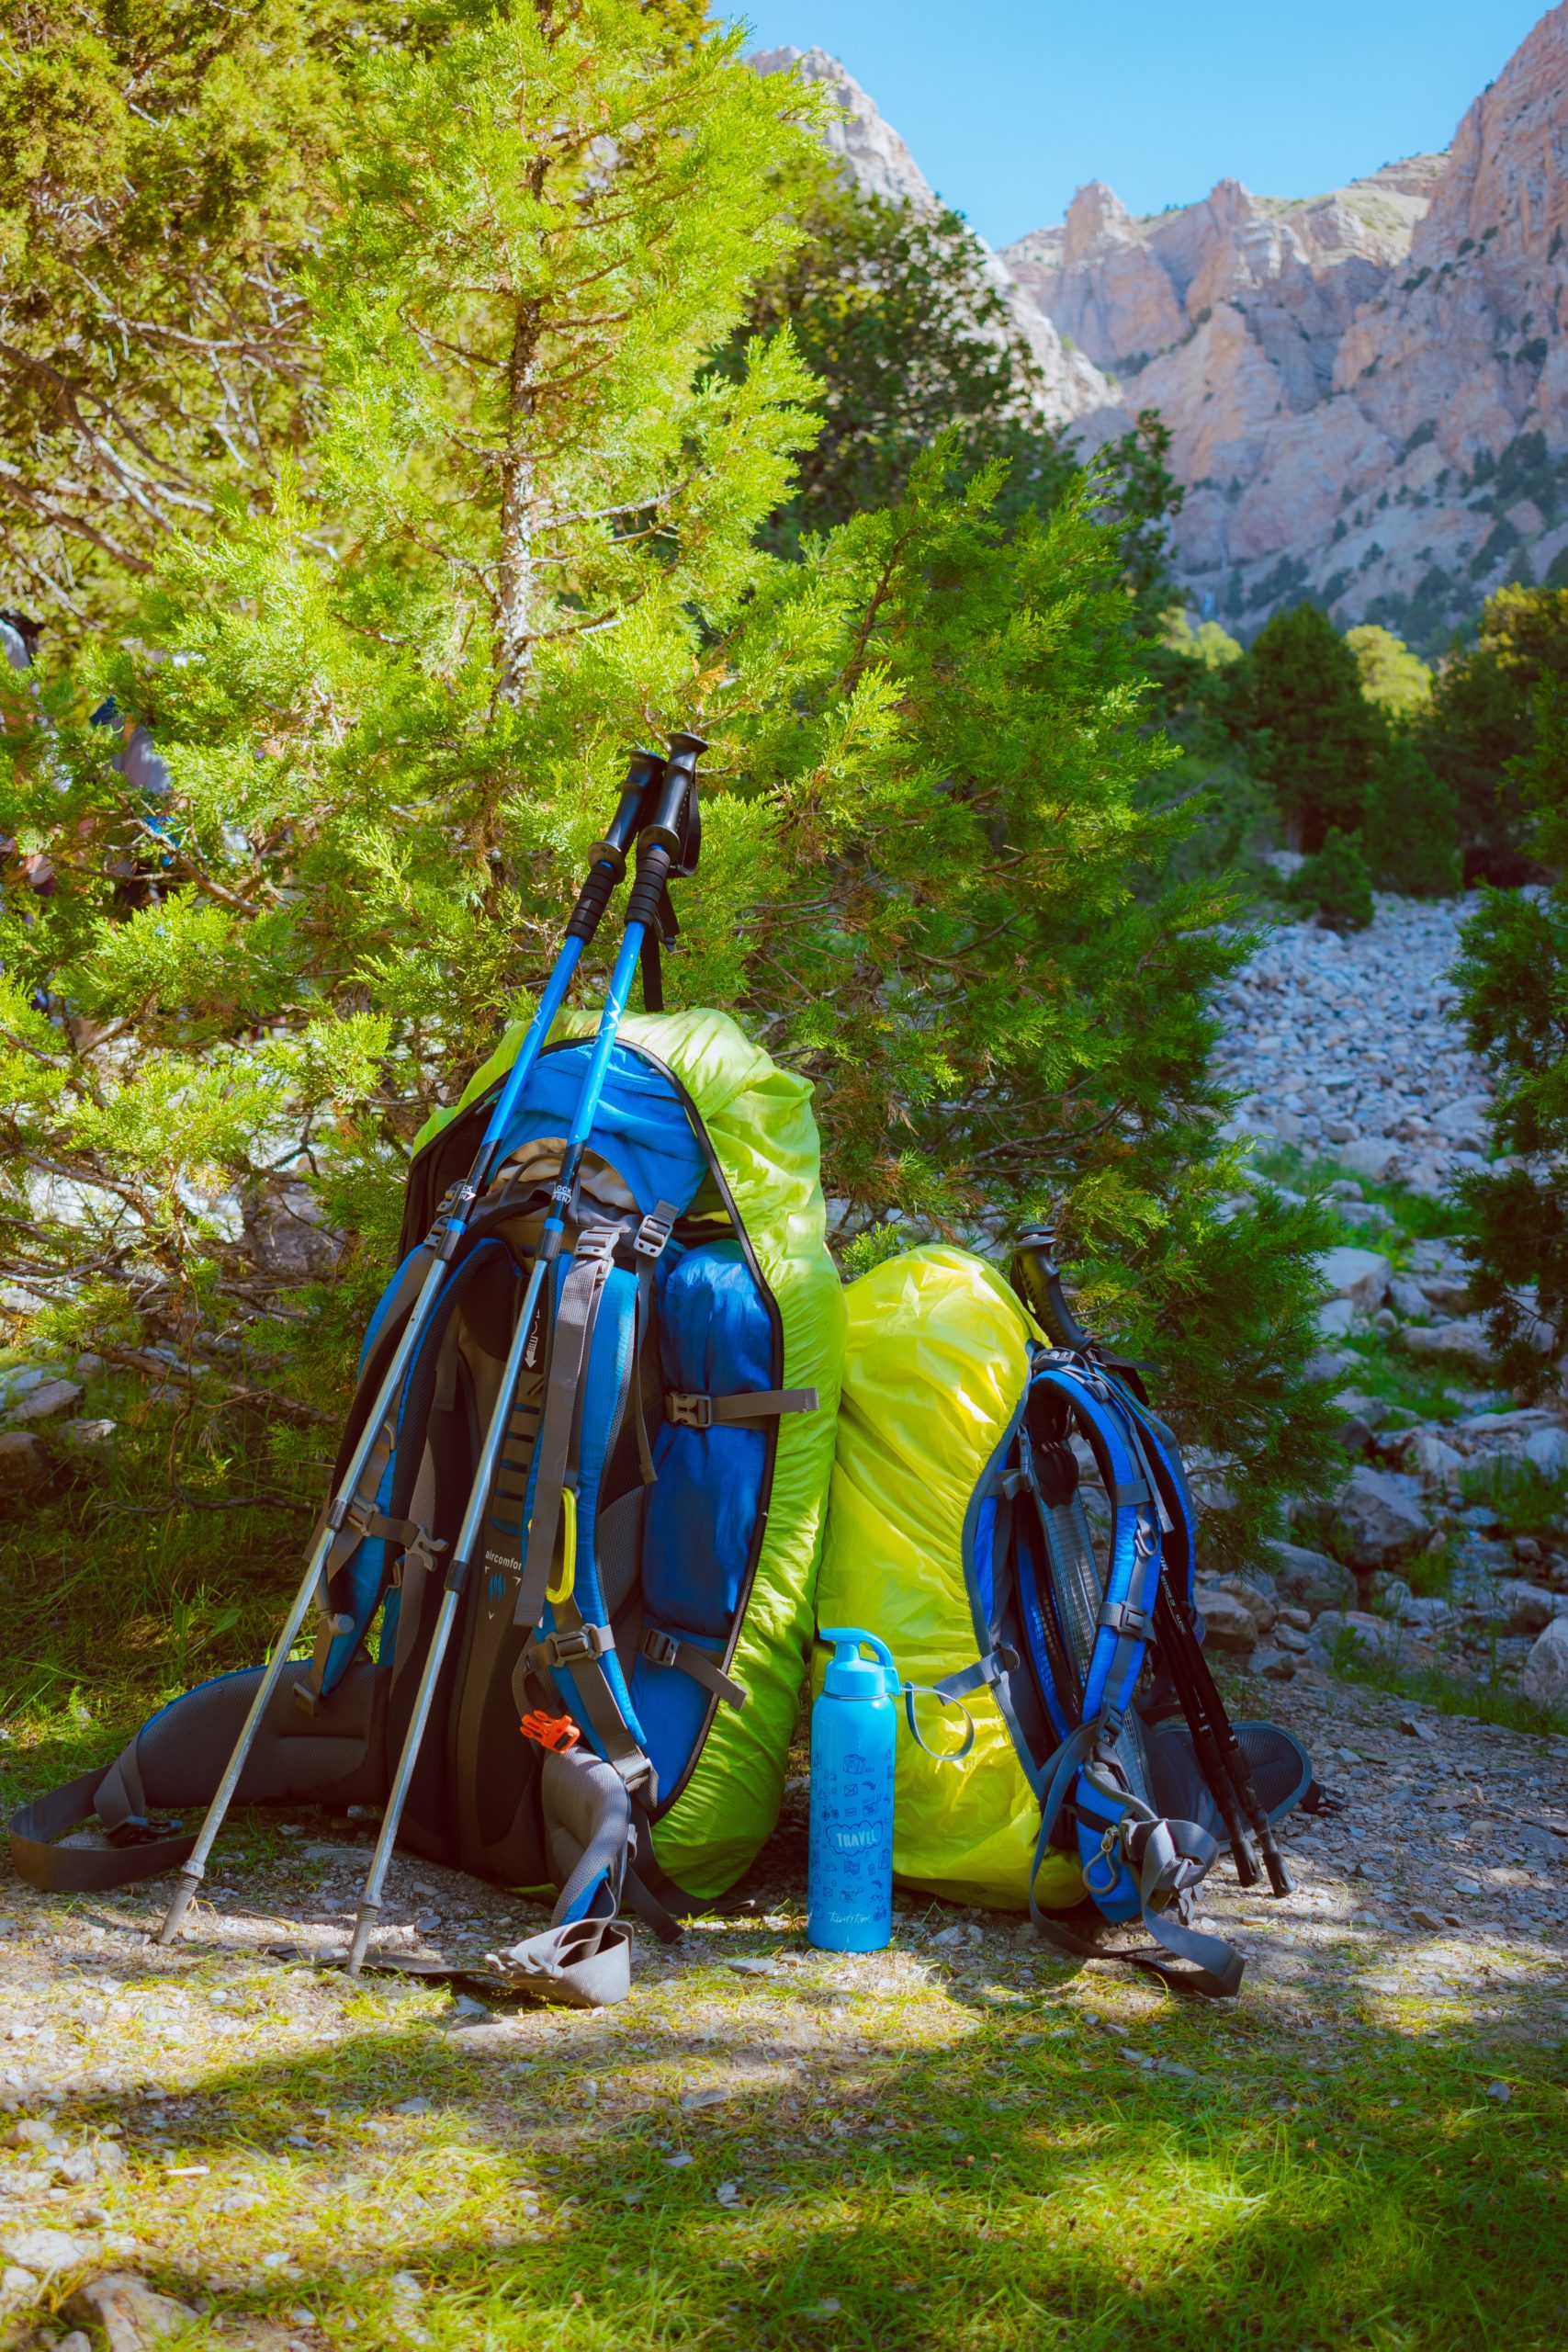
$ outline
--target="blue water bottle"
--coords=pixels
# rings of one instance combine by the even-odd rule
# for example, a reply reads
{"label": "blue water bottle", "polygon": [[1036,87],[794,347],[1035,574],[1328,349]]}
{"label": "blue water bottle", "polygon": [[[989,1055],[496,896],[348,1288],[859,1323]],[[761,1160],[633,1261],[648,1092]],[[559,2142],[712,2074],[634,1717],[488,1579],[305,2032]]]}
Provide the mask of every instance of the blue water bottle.
{"label": "blue water bottle", "polygon": [[[812,1713],[807,1939],[815,1948],[839,1951],[873,1951],[886,1947],[891,1932],[897,1670],[886,1645],[864,1631],[822,1629],[821,1639],[837,1646]],[[876,1652],[877,1664],[860,1657],[862,1647]]]}

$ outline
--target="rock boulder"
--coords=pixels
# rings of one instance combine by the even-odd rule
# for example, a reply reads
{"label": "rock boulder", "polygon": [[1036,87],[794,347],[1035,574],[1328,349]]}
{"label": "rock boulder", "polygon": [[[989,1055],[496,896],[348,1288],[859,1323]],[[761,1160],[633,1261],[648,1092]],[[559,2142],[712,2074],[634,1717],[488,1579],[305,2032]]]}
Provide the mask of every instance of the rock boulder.
{"label": "rock boulder", "polygon": [[1268,1558],[1281,1602],[1317,1614],[1325,1609],[1346,1609],[1354,1606],[1358,1590],[1353,1574],[1344,1564],[1321,1552],[1277,1540],[1267,1546]]}
{"label": "rock boulder", "polygon": [[1382,1253],[1347,1243],[1324,1252],[1317,1262],[1323,1285],[1330,1299],[1348,1299],[1355,1309],[1369,1315],[1382,1306],[1389,1289],[1391,1268],[1389,1259]]}
{"label": "rock boulder", "polygon": [[1399,1334],[1400,1343],[1411,1355],[1469,1365],[1483,1370],[1489,1367],[1492,1358],[1491,1345],[1484,1324],[1477,1318],[1469,1317],[1425,1326],[1405,1326]]}
{"label": "rock boulder", "polygon": [[1502,1578],[1495,1588],[1495,1600],[1505,1613],[1508,1633],[1538,1634],[1560,1613],[1568,1614],[1568,1599],[1522,1578]]}
{"label": "rock boulder", "polygon": [[1520,1675],[1520,1691],[1526,1700],[1537,1706],[1561,1714],[1568,1713],[1568,1615],[1553,1618],[1536,1639]]}
{"label": "rock boulder", "polygon": [[1220,1586],[1199,1584],[1195,1591],[1195,1602],[1205,1622],[1207,1642],[1215,1649],[1236,1655],[1249,1654],[1258,1643],[1259,1629],[1251,1607],[1233,1591]]}
{"label": "rock boulder", "polygon": [[1421,1427],[1411,1432],[1404,1447],[1401,1458],[1404,1470],[1416,1476],[1424,1486],[1442,1488],[1458,1480],[1464,1464],[1464,1457],[1431,1427]]}
{"label": "rock boulder", "polygon": [[1421,1505],[1419,1480],[1410,1476],[1360,1466],[1354,1470],[1336,1498],[1335,1517],[1339,1546],[1349,1566],[1363,1571],[1389,1567],[1422,1548],[1431,1533],[1431,1525]]}
{"label": "rock boulder", "polygon": [[1534,1431],[1526,1441],[1523,1449],[1525,1458],[1548,1477],[1568,1476],[1568,1430],[1559,1424],[1552,1424]]}

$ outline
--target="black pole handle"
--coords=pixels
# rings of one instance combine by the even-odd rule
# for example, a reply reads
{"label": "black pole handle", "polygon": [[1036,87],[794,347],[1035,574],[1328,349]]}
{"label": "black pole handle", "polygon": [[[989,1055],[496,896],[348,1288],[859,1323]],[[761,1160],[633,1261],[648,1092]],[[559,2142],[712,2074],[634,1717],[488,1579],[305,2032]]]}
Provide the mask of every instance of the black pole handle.
{"label": "black pole handle", "polygon": [[591,852],[591,868],[565,929],[565,936],[580,938],[586,945],[594,936],[610,899],[626,872],[627,852],[643,829],[665,778],[665,763],[660,755],[640,749],[632,755],[621,797],[605,837],[594,844]]}
{"label": "black pole handle", "polygon": [[1185,1609],[1179,1606],[1168,1589],[1163,1590],[1156,1607],[1156,1632],[1169,1657],[1180,1656],[1201,1707],[1210,1724],[1228,1778],[1248,1825],[1257,1838],[1273,1895],[1280,1899],[1293,1891],[1293,1883],[1242,1748],[1216,1686],[1212,1670]]}
{"label": "black pole handle", "polygon": [[1021,1234],[1010,1269],[1013,1289],[1054,1345],[1089,1356],[1097,1352],[1092,1340],[1077,1320],[1066,1297],[1055,1251],[1055,1232],[1051,1227],[1028,1227]]}
{"label": "black pole handle", "polygon": [[1156,1609],[1156,1628],[1161,1658],[1169,1673],[1191,1736],[1198,1763],[1220,1812],[1229,1843],[1238,1883],[1246,1889],[1256,1883],[1259,1873],[1242,1820],[1237,1792],[1213,1724],[1205,1709],[1191,1671],[1190,1649],[1196,1646],[1195,1637],[1168,1588],[1162,1587]]}
{"label": "black pole handle", "polygon": [[657,936],[669,879],[694,872],[700,842],[696,770],[698,758],[706,746],[705,740],[686,732],[673,735],[650,816],[639,831],[636,878],[626,904],[626,921]]}

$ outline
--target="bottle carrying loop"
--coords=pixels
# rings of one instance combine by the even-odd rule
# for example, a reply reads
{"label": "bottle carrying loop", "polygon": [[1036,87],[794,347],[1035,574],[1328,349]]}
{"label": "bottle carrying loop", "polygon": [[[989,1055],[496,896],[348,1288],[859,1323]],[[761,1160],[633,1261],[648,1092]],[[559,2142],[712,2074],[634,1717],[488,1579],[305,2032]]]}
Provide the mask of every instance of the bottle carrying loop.
{"label": "bottle carrying loop", "polygon": [[[966,1760],[975,1744],[976,1725],[972,1715],[962,1699],[945,1694],[939,1689],[906,1681],[902,1685],[905,1714],[910,1733],[922,1751],[939,1764],[959,1766]],[[940,1750],[931,1747],[920,1732],[916,1717],[915,1705],[917,1698],[934,1698],[942,1708],[956,1708],[963,1717],[965,1727],[962,1745],[956,1749]]]}

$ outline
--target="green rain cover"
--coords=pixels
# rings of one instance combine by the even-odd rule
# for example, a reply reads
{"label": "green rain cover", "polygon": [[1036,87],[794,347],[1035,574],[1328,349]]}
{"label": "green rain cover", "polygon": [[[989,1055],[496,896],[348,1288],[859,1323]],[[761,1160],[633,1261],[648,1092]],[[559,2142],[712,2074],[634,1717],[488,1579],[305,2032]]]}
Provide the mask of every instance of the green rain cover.
{"label": "green rain cover", "polygon": [[[781,1416],[764,1535],[729,1671],[750,1690],[745,1708],[716,1708],[700,1758],[652,1833],[658,1862],[678,1883],[705,1899],[721,1894],[743,1873],[775,1825],[814,1624],[815,1583],[831,1471],[842,1363],[845,1295],[826,1245],[818,1143],[809,1081],[780,1069],[721,1012],[695,1010],[625,1017],[618,1041],[666,1065],[691,1099],[781,1319],[784,1353],[780,1385],[818,1389],[817,1412]],[[417,1149],[510,1068],[526,1029],[522,1022],[510,1028],[453,1109],[435,1114],[415,1140]],[[552,1041],[592,1034],[598,1023],[593,1012],[566,1012],[552,1031]]]}
{"label": "green rain cover", "polygon": [[[863,1628],[886,1642],[903,1679],[929,1687],[974,1663],[980,1650],[963,1557],[965,1522],[976,1487],[1017,1412],[1028,1379],[1028,1343],[1041,1336],[1000,1272],[980,1257],[937,1244],[887,1261],[849,1286],[844,1371],[828,1533],[818,1589],[820,1623]],[[1024,1910],[1041,1809],[993,1693],[987,1688],[964,1701],[976,1725],[973,1747],[964,1763],[939,1762],[904,1732],[897,1742],[894,1868],[900,1881],[955,1900]],[[1060,1909],[1080,1901],[1085,1891],[1076,1860],[1052,1851],[1043,1862],[1035,1890],[1042,1905]],[[918,1719],[931,1748],[955,1747],[955,1713],[924,1701]]]}

